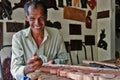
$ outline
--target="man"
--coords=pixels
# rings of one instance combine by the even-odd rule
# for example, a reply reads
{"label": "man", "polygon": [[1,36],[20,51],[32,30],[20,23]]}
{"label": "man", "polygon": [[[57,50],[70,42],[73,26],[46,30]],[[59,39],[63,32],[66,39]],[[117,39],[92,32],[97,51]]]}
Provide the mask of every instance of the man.
{"label": "man", "polygon": [[11,68],[11,72],[14,78],[18,80],[19,80],[24,76],[29,73],[39,69],[42,65],[43,63],[47,63],[51,64],[55,63],[56,64],[63,64],[67,63],[68,59],[67,53],[65,48],[62,36],[57,29],[44,26],[47,19],[47,9],[44,4],[40,1],[30,1],[26,3],[24,7],[26,14],[26,19],[29,23],[30,27],[24,30],[22,30],[18,32],[13,35],[12,44],[12,53]]}

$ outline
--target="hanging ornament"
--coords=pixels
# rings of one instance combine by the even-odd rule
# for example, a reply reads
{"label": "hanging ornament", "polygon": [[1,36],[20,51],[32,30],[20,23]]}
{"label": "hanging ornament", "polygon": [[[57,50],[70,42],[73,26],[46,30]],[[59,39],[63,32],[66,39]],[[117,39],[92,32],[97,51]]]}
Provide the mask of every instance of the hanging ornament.
{"label": "hanging ornament", "polygon": [[96,7],[96,0],[87,0],[87,3],[92,10]]}

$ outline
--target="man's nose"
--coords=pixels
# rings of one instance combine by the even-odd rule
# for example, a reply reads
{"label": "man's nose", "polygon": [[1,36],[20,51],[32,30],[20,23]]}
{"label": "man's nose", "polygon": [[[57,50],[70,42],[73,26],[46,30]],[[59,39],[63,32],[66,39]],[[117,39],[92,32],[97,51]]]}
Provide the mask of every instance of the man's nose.
{"label": "man's nose", "polygon": [[36,19],[35,22],[36,26],[37,25],[40,23],[39,19]]}

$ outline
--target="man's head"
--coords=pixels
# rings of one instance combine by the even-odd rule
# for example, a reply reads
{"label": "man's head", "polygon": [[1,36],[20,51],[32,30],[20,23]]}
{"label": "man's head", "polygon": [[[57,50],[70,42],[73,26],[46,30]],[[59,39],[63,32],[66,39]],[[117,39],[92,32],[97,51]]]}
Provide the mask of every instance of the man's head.
{"label": "man's head", "polygon": [[32,28],[32,31],[41,30],[43,30],[44,29],[45,23],[47,19],[47,8],[43,2],[39,1],[29,1],[24,5],[24,9],[26,14],[26,19],[29,23],[31,28]]}
{"label": "man's head", "polygon": [[34,8],[37,8],[38,6],[42,6],[44,14],[45,15],[47,15],[47,8],[45,4],[41,1],[33,0],[34,1],[29,1],[26,3],[25,3],[24,7],[24,11],[25,11],[27,15],[29,15],[29,11],[28,10],[29,6],[34,5]]}

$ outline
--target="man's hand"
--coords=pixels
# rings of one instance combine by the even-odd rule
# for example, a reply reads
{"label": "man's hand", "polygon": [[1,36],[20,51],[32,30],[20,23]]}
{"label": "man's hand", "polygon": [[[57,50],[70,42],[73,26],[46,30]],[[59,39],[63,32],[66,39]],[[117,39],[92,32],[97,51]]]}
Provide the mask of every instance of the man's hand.
{"label": "man's hand", "polygon": [[24,74],[27,74],[36,70],[40,69],[41,65],[42,67],[43,62],[41,58],[35,54],[35,55],[32,56],[27,62],[27,64],[24,69]]}
{"label": "man's hand", "polygon": [[49,62],[48,60],[48,64],[54,64],[55,63],[54,60],[50,60]]}

